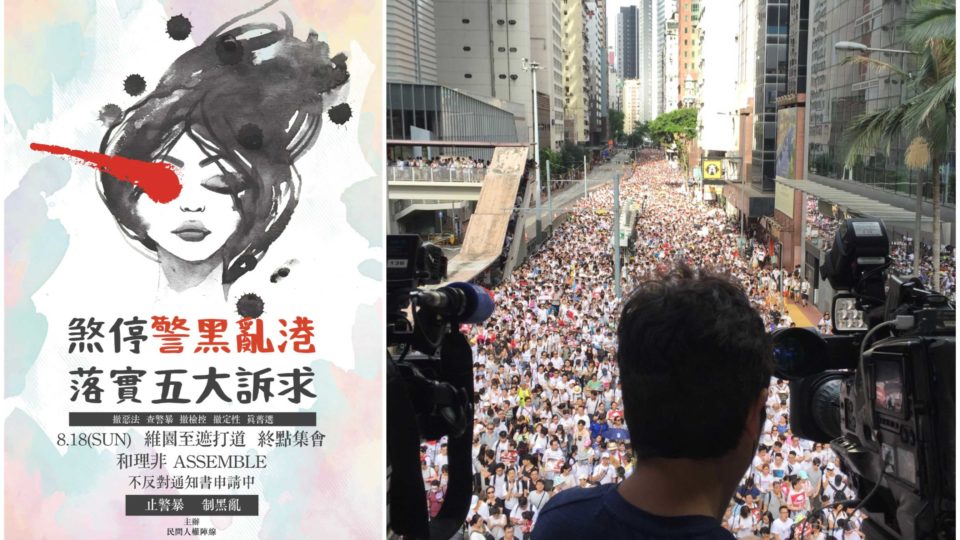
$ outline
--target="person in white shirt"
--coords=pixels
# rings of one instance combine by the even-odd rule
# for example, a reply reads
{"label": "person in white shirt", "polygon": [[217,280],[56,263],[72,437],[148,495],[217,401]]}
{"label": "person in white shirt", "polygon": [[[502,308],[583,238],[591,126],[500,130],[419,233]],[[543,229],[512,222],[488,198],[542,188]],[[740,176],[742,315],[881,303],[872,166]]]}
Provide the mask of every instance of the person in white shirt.
{"label": "person in white shirt", "polygon": [[563,464],[560,469],[560,473],[555,476],[553,480],[553,484],[552,495],[555,495],[561,491],[575,487],[577,487],[577,479],[571,465],[569,464]]}
{"label": "person in white shirt", "polygon": [[748,506],[743,505],[730,519],[729,523],[731,532],[738,538],[742,538],[753,535],[756,527],[755,519]]}
{"label": "person in white shirt", "polygon": [[472,521],[473,516],[478,515],[482,517],[485,521],[490,515],[488,505],[481,499],[478,496],[474,495],[471,501],[471,505],[467,517],[468,522]]}
{"label": "person in white shirt", "polygon": [[507,511],[512,511],[518,506],[520,498],[523,496],[522,486],[520,482],[517,478],[516,471],[510,468],[507,473],[504,485],[504,505]]}
{"label": "person in white shirt", "polygon": [[601,462],[594,467],[593,474],[590,479],[591,483],[596,483],[603,485],[614,483],[617,481],[617,471],[610,463],[610,455],[605,451],[601,456]]}
{"label": "person in white shirt", "polygon": [[491,515],[487,520],[487,525],[491,534],[496,540],[500,540],[504,538],[504,531],[507,527],[508,523],[508,516],[504,514],[499,506],[496,506],[491,509]]}
{"label": "person in white shirt", "polygon": [[781,506],[779,512],[779,517],[771,523],[770,529],[771,535],[773,535],[774,540],[787,540],[791,535],[793,524],[789,517],[789,509],[785,506]]}
{"label": "person in white shirt", "polygon": [[545,477],[549,479],[553,479],[555,474],[558,472],[564,460],[564,453],[559,447],[559,442],[556,438],[552,438],[550,442],[550,448],[544,451],[543,457]]}
{"label": "person in white shirt", "polygon": [[543,508],[543,507],[550,498],[550,494],[545,491],[545,483],[542,479],[538,479],[535,484],[536,489],[527,496],[528,500],[532,508],[537,511]]}
{"label": "person in white shirt", "polygon": [[[532,530],[538,515],[538,511],[532,508],[527,497],[520,496],[518,504],[510,513],[510,521],[513,525],[513,533],[516,538],[526,538]],[[523,515],[529,511],[532,515],[528,524],[528,519]]]}
{"label": "person in white shirt", "polygon": [[485,529],[485,521],[483,517],[475,514],[469,521],[470,525],[469,540],[486,540],[486,537],[484,533]]}
{"label": "person in white shirt", "polygon": [[764,464],[755,476],[755,483],[760,491],[765,493],[771,490],[775,478],[771,472],[769,464]]}
{"label": "person in white shirt", "polygon": [[587,415],[583,406],[578,406],[576,413],[573,417],[574,421],[578,423],[582,420],[585,424],[585,425],[589,426],[590,422],[589,416]]}

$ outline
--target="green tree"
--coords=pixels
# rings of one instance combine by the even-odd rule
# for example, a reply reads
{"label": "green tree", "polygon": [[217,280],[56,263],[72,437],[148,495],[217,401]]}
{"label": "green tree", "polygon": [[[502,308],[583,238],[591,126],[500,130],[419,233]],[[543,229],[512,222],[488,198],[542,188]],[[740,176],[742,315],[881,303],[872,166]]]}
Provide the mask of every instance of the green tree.
{"label": "green tree", "polygon": [[612,138],[616,141],[624,137],[624,122],[625,116],[622,111],[614,109],[609,109],[609,124]]}
{"label": "green tree", "polygon": [[628,135],[627,140],[628,146],[633,148],[638,147],[642,144],[643,140],[650,137],[650,125],[648,122],[644,122],[635,126],[633,131]]}
{"label": "green tree", "polygon": [[[878,148],[885,148],[884,154],[889,155],[891,142],[902,136],[910,141],[905,158],[908,167],[914,169],[929,169],[932,183],[934,274],[932,278],[932,288],[940,290],[941,222],[941,169],[953,144],[951,134],[954,128],[955,108],[955,0],[933,2],[928,0],[915,4],[906,21],[906,44],[918,56],[918,69],[912,73],[907,73],[888,63],[862,56],[850,56],[847,61],[878,66],[896,73],[905,80],[912,96],[894,107],[860,115],[848,127],[847,133],[851,140],[845,163],[850,168],[861,156],[875,154]],[[922,197],[921,183],[917,188],[918,197]]]}
{"label": "green tree", "polygon": [[581,146],[568,141],[564,143],[561,152],[561,161],[565,172],[566,172],[583,168],[583,159],[586,154],[586,150]]}
{"label": "green tree", "polygon": [[549,162],[550,166],[551,177],[556,178],[565,172],[561,153],[546,147],[542,147],[540,152],[541,168],[541,176],[545,181],[546,177],[546,163]]}
{"label": "green tree", "polygon": [[678,157],[682,166],[687,170],[687,143],[697,137],[697,124],[698,108],[682,108],[660,115],[649,124],[650,135],[660,146],[675,146],[678,153]]}

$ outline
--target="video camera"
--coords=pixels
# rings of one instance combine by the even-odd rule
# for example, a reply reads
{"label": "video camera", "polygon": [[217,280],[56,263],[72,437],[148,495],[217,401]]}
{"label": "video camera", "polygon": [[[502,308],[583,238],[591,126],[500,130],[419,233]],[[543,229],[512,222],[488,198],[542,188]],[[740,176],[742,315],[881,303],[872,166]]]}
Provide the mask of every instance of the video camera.
{"label": "video camera", "polygon": [[866,538],[955,538],[955,308],[944,296],[926,289],[917,277],[883,276],[890,265],[888,236],[882,222],[872,219],[848,219],[841,225],[820,271],[837,293],[832,300],[833,336],[821,336],[815,329],[787,328],[773,334],[776,375],[790,381],[791,396],[790,417],[792,429],[800,437],[829,444],[842,460],[861,499],[843,503],[856,504],[871,517],[862,523]]}
{"label": "video camera", "polygon": [[[465,522],[472,494],[472,433],[474,409],[472,352],[469,344],[458,328],[462,323],[481,323],[493,312],[493,301],[486,290],[470,283],[453,283],[431,290],[421,287],[440,284],[446,277],[447,260],[440,247],[422,243],[417,235],[387,235],[387,387],[388,526],[395,533],[416,538],[449,539]],[[419,449],[422,440],[435,440],[447,435],[449,480],[445,499],[438,513],[432,520],[428,517],[425,488],[421,472]]]}

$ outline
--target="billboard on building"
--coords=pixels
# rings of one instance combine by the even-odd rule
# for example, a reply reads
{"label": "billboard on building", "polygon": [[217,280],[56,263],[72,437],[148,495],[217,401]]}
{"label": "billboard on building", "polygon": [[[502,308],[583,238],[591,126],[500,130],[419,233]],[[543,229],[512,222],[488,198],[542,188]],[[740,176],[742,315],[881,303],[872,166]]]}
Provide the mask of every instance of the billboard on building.
{"label": "billboard on building", "polygon": [[791,179],[797,179],[797,144],[799,135],[797,131],[797,109],[793,107],[778,109],[777,114],[777,131],[776,162],[776,176]]}

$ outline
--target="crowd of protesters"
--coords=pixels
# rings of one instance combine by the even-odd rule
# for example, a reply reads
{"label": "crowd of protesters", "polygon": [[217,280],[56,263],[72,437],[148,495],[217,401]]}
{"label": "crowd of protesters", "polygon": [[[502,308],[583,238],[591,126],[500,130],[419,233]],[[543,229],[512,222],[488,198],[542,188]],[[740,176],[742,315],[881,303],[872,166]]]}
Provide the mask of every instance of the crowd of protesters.
{"label": "crowd of protesters", "polygon": [[[494,291],[496,311],[486,324],[464,328],[473,346],[476,401],[474,446],[474,491],[465,532],[466,538],[528,538],[540,510],[557,492],[574,487],[618,483],[632,473],[631,439],[623,417],[615,337],[621,303],[614,293],[610,242],[612,193],[608,187],[595,190],[579,204],[544,246]],[[763,241],[740,233],[736,221],[690,196],[676,170],[652,154],[642,154],[633,176],[621,183],[622,198],[642,201],[636,245],[623,265],[623,290],[626,295],[643,275],[680,263],[711,268],[738,280],[770,329],[795,324],[778,311],[777,291],[769,285],[779,277]],[[828,447],[800,439],[790,430],[788,386],[773,379],[760,449],[728,509],[724,524],[736,537],[838,539],[860,538],[861,514],[842,509],[834,503],[853,496],[838,459]],[[431,515],[436,515],[446,495],[448,450],[442,440],[421,446],[422,471]],[[813,520],[802,520],[811,512],[818,514]],[[797,297],[803,300],[802,280]]]}

